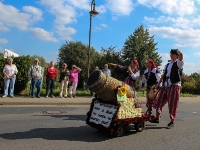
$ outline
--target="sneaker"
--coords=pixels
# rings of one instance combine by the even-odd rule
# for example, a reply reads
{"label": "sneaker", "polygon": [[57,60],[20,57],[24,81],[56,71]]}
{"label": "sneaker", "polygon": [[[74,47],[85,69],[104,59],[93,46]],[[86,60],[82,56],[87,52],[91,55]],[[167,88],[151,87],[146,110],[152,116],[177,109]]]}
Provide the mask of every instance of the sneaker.
{"label": "sneaker", "polygon": [[55,98],[52,94],[51,98]]}
{"label": "sneaker", "polygon": [[62,98],[62,96],[59,97]]}
{"label": "sneaker", "polygon": [[4,95],[1,97],[4,98],[8,96]]}
{"label": "sneaker", "polygon": [[40,98],[40,96],[36,96],[36,98]]}
{"label": "sneaker", "polygon": [[159,119],[157,118],[155,118],[155,119],[150,122],[152,123],[159,123]]}
{"label": "sneaker", "polygon": [[174,127],[174,122],[170,122],[167,126],[167,129],[170,129]]}
{"label": "sneaker", "polygon": [[64,98],[67,98],[67,96],[64,96]]}
{"label": "sneaker", "polygon": [[45,97],[48,98],[48,96]]}
{"label": "sneaker", "polygon": [[10,96],[10,98],[14,98],[14,96]]}

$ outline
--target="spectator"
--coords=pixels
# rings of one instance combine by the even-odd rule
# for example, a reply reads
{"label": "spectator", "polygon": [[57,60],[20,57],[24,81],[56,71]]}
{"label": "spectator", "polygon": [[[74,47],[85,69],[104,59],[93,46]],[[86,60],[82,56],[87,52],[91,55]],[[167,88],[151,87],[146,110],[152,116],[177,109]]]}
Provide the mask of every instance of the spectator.
{"label": "spectator", "polygon": [[80,73],[81,69],[75,65],[72,65],[72,70],[70,70],[70,90],[69,88],[70,96],[71,98],[75,98],[76,97],[75,93],[76,95],[76,90],[78,83],[78,74]]}
{"label": "spectator", "polygon": [[47,67],[46,72],[46,97],[47,99],[49,95],[49,91],[50,89],[50,94],[52,98],[56,98],[54,96],[54,87],[56,79],[57,73],[58,75],[58,70],[54,67],[54,63],[55,62],[51,61],[49,67]]}
{"label": "spectator", "polygon": [[68,64],[64,63],[63,62],[62,67],[60,71],[60,80],[59,78],[60,85],[60,98],[62,98],[63,94],[62,95],[64,89],[64,97],[67,98],[67,91],[69,79],[69,70],[67,69],[67,65]]}
{"label": "spectator", "polygon": [[4,78],[4,95],[1,97],[3,98],[8,96],[8,89],[10,85],[10,87],[9,94],[12,99],[14,96],[14,87],[16,79],[16,76],[18,72],[16,65],[12,64],[13,60],[12,58],[8,58],[7,60],[8,64],[6,64],[3,70]]}
{"label": "spectator", "polygon": [[108,69],[108,64],[105,64],[104,67],[104,69],[102,69],[102,73],[103,72],[109,76],[111,76],[111,71],[112,70]]}
{"label": "spectator", "polygon": [[30,67],[28,72],[29,80],[31,80],[31,96],[33,99],[34,95],[34,91],[36,87],[37,89],[36,97],[39,98],[40,98],[40,93],[42,81],[43,75],[43,71],[44,73],[43,67],[39,66],[39,59],[37,58],[34,59],[34,64]]}

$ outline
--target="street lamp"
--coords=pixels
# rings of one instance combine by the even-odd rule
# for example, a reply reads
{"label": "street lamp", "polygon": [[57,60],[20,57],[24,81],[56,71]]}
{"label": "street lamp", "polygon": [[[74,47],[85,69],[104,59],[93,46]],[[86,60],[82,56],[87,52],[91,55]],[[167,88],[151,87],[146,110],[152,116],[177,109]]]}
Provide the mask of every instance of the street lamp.
{"label": "street lamp", "polygon": [[89,39],[88,54],[88,79],[90,74],[89,72],[90,70],[90,49],[91,35],[92,21],[92,17],[94,16],[95,17],[98,13],[95,8],[95,4],[96,6],[95,1],[96,0],[92,0],[91,7],[91,11],[89,12],[90,14],[90,22],[89,35]]}

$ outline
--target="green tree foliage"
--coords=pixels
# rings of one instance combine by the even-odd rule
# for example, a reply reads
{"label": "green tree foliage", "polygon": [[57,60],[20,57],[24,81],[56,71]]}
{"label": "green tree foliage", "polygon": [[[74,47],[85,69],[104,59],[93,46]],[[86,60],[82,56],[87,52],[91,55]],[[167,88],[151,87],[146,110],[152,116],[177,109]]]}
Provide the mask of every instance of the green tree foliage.
{"label": "green tree foliage", "polygon": [[[63,44],[59,50],[58,59],[59,64],[59,68],[61,68],[62,63],[67,63],[69,71],[70,69],[71,71],[71,67],[73,64],[81,68],[82,71],[81,72],[79,78],[79,86],[83,84],[83,81],[87,80],[87,75],[88,57],[88,46],[85,45],[80,42],[66,42],[64,45]],[[94,67],[96,64],[96,60],[99,59],[99,54],[93,49],[95,48],[90,48],[90,73],[92,72]]]}
{"label": "green tree foliage", "polygon": [[[103,69],[105,64],[112,63],[116,63],[120,64],[124,62],[121,60],[121,52],[119,51],[114,50],[117,48],[115,47],[110,46],[110,47],[106,49],[102,47],[101,51],[100,52],[100,57],[99,57],[100,59],[96,62],[100,69]],[[110,68],[111,70],[113,69],[111,68]]]}
{"label": "green tree foliage", "polygon": [[157,50],[156,45],[158,44],[154,42],[154,36],[150,36],[148,29],[144,29],[143,25],[142,25],[134,31],[133,34],[131,34],[125,42],[124,45],[122,52],[122,59],[125,60],[125,64],[127,65],[131,64],[130,63],[133,59],[137,59],[140,66],[140,70],[142,74],[145,69],[145,64],[146,60],[151,59],[155,62],[157,66],[160,66],[162,62],[161,57],[156,50]]}

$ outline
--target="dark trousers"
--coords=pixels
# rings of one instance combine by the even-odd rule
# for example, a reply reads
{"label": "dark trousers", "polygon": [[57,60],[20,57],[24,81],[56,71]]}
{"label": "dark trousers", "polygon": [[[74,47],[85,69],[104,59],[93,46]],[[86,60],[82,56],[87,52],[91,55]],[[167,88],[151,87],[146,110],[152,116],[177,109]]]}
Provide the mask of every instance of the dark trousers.
{"label": "dark trousers", "polygon": [[49,89],[50,91],[50,95],[52,96],[54,96],[54,89],[55,79],[46,78],[46,96],[48,96],[49,94]]}
{"label": "dark trousers", "polygon": [[32,79],[31,82],[31,96],[34,96],[34,92],[35,88],[37,88],[37,92],[36,96],[39,97],[40,96],[40,92],[41,86],[42,78],[38,79]]}

